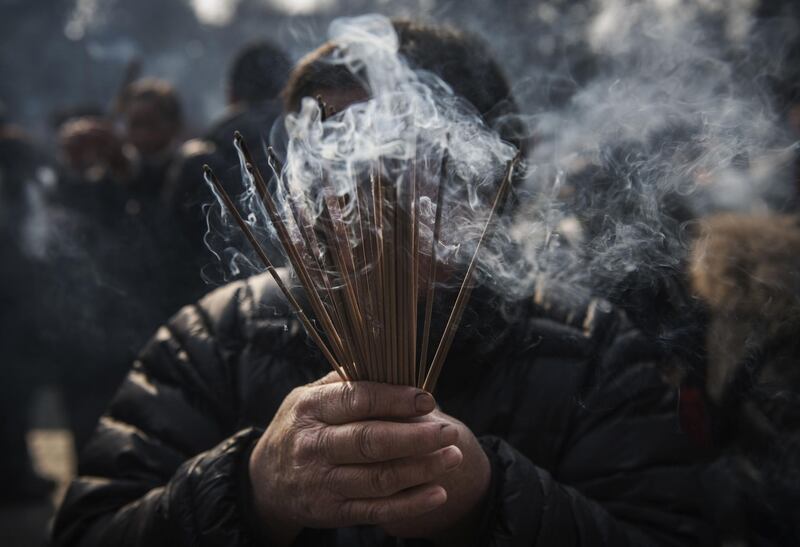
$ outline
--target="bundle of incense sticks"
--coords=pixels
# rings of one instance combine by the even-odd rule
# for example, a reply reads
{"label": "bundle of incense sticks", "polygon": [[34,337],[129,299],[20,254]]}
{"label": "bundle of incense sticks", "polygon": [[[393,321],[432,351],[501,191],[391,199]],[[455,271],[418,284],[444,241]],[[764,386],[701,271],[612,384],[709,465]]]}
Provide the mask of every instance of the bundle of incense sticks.
{"label": "bundle of incense sticks", "polygon": [[[286,198],[289,194],[282,176],[282,164],[271,149],[267,151],[269,163],[284,201],[271,194],[241,135],[237,132],[233,141],[239,153],[245,177],[252,183],[305,294],[303,306],[282,279],[248,222],[242,216],[231,198],[209,167],[204,165],[204,177],[244,234],[310,336],[333,368],[344,381],[373,381],[415,386],[433,391],[472,291],[477,254],[488,234],[496,213],[505,201],[519,156],[509,161],[492,201],[491,206],[439,341],[431,353],[431,326],[437,274],[437,250],[442,222],[443,176],[438,183],[432,241],[429,249],[420,249],[420,195],[416,171],[412,166],[403,185],[389,178],[380,163],[370,172],[369,181],[350,195],[340,196],[331,191],[323,192],[321,214],[313,215],[309,196]],[[323,190],[329,182],[322,180]]]}

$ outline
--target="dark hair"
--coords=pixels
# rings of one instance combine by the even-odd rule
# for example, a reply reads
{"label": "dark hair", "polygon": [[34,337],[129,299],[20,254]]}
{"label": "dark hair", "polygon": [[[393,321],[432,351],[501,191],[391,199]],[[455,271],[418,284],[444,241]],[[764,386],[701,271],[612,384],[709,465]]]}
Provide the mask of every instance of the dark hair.
{"label": "dark hair", "polygon": [[275,45],[269,42],[263,41],[246,46],[237,55],[232,64],[229,76],[229,83],[232,100],[253,104],[277,98],[286,82],[289,73],[291,69],[291,64],[285,53]]}
{"label": "dark hair", "polygon": [[177,93],[172,85],[166,81],[154,78],[145,78],[132,83],[125,89],[122,100],[122,110],[127,109],[134,101],[145,101],[150,102],[156,106],[156,107],[166,119],[177,126],[181,126],[183,122],[183,118],[182,107]]}
{"label": "dark hair", "polygon": [[104,118],[108,115],[103,108],[98,105],[86,104],[67,107],[53,111],[49,116],[49,120],[51,128],[57,131],[68,122],[77,118]]}
{"label": "dark hair", "polygon": [[[394,20],[392,23],[399,39],[401,53],[413,68],[426,70],[435,74],[452,87],[455,93],[470,102],[491,126],[504,115],[518,112],[508,82],[484,42],[475,36],[447,26],[433,26],[405,20]],[[344,66],[330,63],[326,59],[337,49],[333,43],[327,43],[302,59],[294,69],[282,94],[286,111],[298,111],[303,98],[322,88],[362,88],[361,80]]]}

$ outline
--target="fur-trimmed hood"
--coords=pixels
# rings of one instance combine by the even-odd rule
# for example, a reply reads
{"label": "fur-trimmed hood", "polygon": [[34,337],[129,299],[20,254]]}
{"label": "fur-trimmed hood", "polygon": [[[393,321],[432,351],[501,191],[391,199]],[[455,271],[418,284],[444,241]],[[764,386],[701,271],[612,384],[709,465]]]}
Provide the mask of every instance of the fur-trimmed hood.
{"label": "fur-trimmed hood", "polygon": [[785,380],[785,374],[797,376],[799,367],[789,363],[800,357],[797,335],[800,331],[800,218],[786,215],[757,215],[723,214],[711,217],[703,223],[700,236],[693,246],[690,269],[693,291],[708,305],[711,315],[708,341],[709,359],[709,393],[717,400],[721,397],[741,363],[755,352],[762,354],[768,363],[759,371],[760,380],[777,375]]}

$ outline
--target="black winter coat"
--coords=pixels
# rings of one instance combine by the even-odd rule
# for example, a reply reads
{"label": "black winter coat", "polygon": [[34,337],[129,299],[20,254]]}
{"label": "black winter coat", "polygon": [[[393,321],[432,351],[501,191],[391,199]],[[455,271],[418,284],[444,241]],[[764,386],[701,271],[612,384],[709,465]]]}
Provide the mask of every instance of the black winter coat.
{"label": "black winter coat", "polygon": [[[587,305],[557,312],[555,302],[522,303],[510,325],[503,325],[491,302],[477,303],[466,317],[439,383],[436,397],[443,411],[466,423],[479,439],[492,464],[492,479],[477,544],[500,546],[675,546],[710,544],[711,538],[703,514],[699,456],[681,432],[676,415],[676,392],[661,381],[651,344],[605,303],[594,300]],[[261,546],[249,501],[248,455],[288,392],[325,374],[326,365],[290,314],[271,280],[261,276],[221,288],[179,313],[160,330],[142,352],[80,459],[79,476],[72,485],[54,524],[54,541],[59,546]],[[333,530],[305,530],[295,543],[302,546],[413,545],[420,543],[389,538],[374,526]]]}

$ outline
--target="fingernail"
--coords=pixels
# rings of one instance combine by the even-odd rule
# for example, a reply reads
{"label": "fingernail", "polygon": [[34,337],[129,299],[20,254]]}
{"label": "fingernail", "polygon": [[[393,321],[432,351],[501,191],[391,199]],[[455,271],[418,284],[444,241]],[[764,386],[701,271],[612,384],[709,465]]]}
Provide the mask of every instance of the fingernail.
{"label": "fingernail", "polygon": [[442,445],[447,445],[454,444],[458,439],[458,431],[456,427],[450,424],[443,424],[441,431],[441,437]]}
{"label": "fingernail", "polygon": [[461,463],[462,459],[462,453],[457,447],[453,446],[449,446],[442,451],[442,456],[446,471],[452,469],[456,467]]}
{"label": "fingernail", "polygon": [[429,497],[430,504],[434,506],[438,506],[444,504],[447,500],[447,493],[444,488],[439,487],[431,492],[430,499]]}
{"label": "fingernail", "polygon": [[415,400],[415,411],[422,413],[429,413],[435,409],[435,402],[432,396],[429,393],[423,392],[416,395]]}

